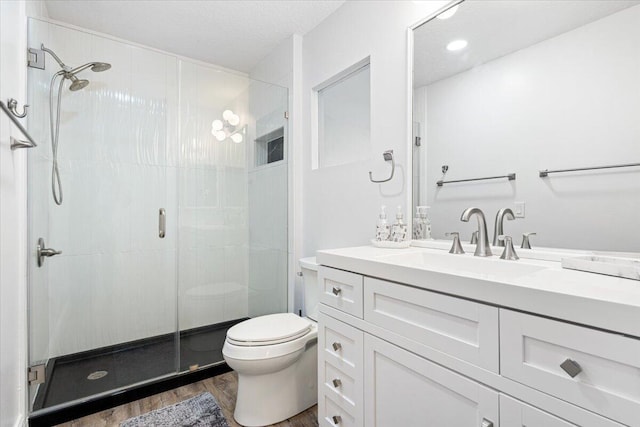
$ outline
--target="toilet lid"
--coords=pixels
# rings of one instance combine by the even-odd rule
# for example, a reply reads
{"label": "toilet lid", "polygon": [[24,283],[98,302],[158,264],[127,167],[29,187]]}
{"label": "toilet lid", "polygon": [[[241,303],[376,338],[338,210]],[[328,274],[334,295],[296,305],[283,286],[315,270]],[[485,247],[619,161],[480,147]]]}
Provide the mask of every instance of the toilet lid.
{"label": "toilet lid", "polygon": [[311,324],[309,320],[298,316],[292,313],[281,313],[257,317],[242,322],[230,328],[227,332],[227,339],[236,345],[252,346],[263,345],[269,345],[287,342],[305,335],[311,328]]}

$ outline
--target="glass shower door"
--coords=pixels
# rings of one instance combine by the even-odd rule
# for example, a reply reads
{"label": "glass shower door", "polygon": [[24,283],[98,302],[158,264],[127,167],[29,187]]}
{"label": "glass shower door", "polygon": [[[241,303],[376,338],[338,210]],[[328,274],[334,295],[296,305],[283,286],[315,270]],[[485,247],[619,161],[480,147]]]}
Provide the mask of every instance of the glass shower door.
{"label": "glass shower door", "polygon": [[[29,327],[30,333],[29,362],[31,366],[46,365],[45,382],[29,387],[33,412],[120,389],[177,371],[178,356],[176,279],[177,273],[177,145],[169,142],[177,140],[177,58],[31,18],[29,23],[29,46],[38,48],[43,44],[72,68],[93,61],[109,62],[112,68],[103,72],[82,71],[76,78],[89,80],[89,85],[78,91],[69,91],[70,80],[65,81],[61,95],[58,159],[63,198],[61,206],[55,203],[51,194],[53,157],[51,144],[49,93],[51,78],[60,68],[48,53],[45,70],[30,67],[28,76],[30,104],[29,128],[41,144],[29,152]],[[36,247],[40,237],[45,246],[62,252],[37,262]]]}

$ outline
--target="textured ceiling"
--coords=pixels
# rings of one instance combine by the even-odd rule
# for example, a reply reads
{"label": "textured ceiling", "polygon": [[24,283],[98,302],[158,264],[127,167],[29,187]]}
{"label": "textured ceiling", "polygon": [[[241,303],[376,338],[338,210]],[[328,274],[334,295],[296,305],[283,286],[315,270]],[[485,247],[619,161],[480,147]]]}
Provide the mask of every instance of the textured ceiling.
{"label": "textured ceiling", "polygon": [[[456,14],[447,20],[434,19],[414,30],[414,87],[421,87],[505,55],[584,25],[626,8],[640,4],[639,0],[563,0],[525,0],[515,1],[467,0],[461,4]],[[469,43],[468,47],[458,52],[448,52],[445,47],[451,40],[466,39]]]}
{"label": "textured ceiling", "polygon": [[336,1],[315,0],[311,1],[219,1],[165,0],[149,1],[145,0],[125,1],[104,0],[92,1],[62,0],[47,0],[46,3],[50,18],[166,51],[244,72],[248,72],[277,45],[292,34],[304,34],[312,29],[344,3],[344,0]]}

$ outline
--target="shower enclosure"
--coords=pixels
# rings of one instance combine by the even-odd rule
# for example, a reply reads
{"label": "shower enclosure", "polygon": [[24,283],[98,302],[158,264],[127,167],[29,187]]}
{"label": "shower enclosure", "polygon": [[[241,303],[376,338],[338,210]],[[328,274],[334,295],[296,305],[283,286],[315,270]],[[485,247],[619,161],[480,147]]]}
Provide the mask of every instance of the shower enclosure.
{"label": "shower enclosure", "polygon": [[[44,69],[28,68],[29,109],[28,128],[40,145],[29,151],[29,364],[40,377],[29,386],[32,414],[41,414],[152,381],[223,362],[221,350],[227,328],[248,317],[287,310],[287,112],[288,90],[184,58],[37,19],[29,19],[29,47],[39,49],[43,44],[71,68],[96,60],[112,65],[103,72],[82,74],[91,83],[79,85],[72,77],[62,83],[56,163],[65,198],[58,206],[52,194],[52,154],[49,94],[52,77],[61,66],[47,53]],[[36,250],[39,239],[50,251],[38,266]]]}

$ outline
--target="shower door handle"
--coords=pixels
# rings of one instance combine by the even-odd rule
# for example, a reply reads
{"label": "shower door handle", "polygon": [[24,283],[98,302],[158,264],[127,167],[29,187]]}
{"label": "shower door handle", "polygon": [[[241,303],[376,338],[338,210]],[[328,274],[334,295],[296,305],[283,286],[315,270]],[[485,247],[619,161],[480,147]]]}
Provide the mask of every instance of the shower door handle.
{"label": "shower door handle", "polygon": [[166,233],[166,211],[164,208],[160,208],[159,211],[159,238],[164,238]]}
{"label": "shower door handle", "polygon": [[46,246],[43,238],[39,238],[36,248],[37,262],[38,267],[42,267],[44,263],[44,258],[53,256],[61,254],[63,252],[50,248],[46,248]]}

